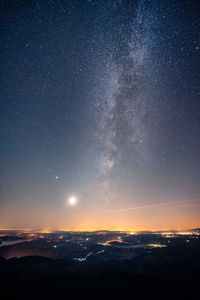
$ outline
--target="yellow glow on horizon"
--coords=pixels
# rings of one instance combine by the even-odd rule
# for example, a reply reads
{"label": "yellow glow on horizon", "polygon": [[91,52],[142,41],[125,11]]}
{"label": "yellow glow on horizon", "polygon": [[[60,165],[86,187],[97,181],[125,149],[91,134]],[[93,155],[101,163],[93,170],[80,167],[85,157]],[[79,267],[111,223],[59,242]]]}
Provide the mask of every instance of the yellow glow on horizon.
{"label": "yellow glow on horizon", "polygon": [[47,229],[43,229],[38,232],[40,233],[52,233],[52,230]]}
{"label": "yellow glow on horizon", "polygon": [[30,236],[34,236],[34,233],[49,234],[55,232],[61,232],[59,231],[68,232],[96,232],[113,231],[130,234],[130,235],[134,235],[141,232],[159,232],[165,237],[172,237],[176,235],[199,235],[199,233],[194,231],[192,230],[194,229],[188,230],[190,229],[184,229],[184,231],[179,231],[179,229],[171,229],[167,230],[162,228],[158,229],[150,229],[143,227],[134,230],[134,232],[131,228],[130,230],[119,228],[121,229],[113,228],[97,228],[99,227],[94,228],[90,228],[86,227],[86,228],[75,229],[71,228],[69,229],[65,228],[49,229],[29,229],[9,228],[0,228],[0,232],[7,231],[19,231],[23,233],[27,233],[31,231]]}
{"label": "yellow glow on horizon", "polygon": [[7,207],[2,217],[0,215],[0,227],[2,227],[1,231],[8,230],[17,230],[23,232],[31,232],[29,233],[39,232],[47,234],[56,231],[90,232],[107,230],[112,231],[137,233],[143,231],[161,231],[166,232],[169,236],[172,231],[186,232],[195,228],[200,228],[200,216],[199,214],[200,202],[188,205],[181,202],[181,204],[161,206],[155,205],[141,208],[137,203],[138,210],[122,210],[114,209],[115,204],[111,205],[113,209],[103,210],[101,206],[96,207],[96,204],[89,206],[84,206],[84,201],[80,202],[79,197],[75,196],[79,204],[67,209],[63,209],[63,205],[52,204],[52,206],[46,206],[38,205],[29,210],[25,207],[19,206],[15,209]]}

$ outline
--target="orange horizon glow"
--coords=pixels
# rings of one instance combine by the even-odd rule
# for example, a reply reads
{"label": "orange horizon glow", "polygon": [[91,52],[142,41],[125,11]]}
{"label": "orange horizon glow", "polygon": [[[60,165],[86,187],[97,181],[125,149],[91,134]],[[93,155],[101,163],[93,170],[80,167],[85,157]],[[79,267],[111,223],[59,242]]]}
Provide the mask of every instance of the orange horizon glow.
{"label": "orange horizon glow", "polygon": [[106,230],[111,231],[133,232],[150,231],[184,231],[191,230],[194,228],[200,228],[200,202],[195,200],[189,203],[185,202],[167,202],[159,204],[151,204],[143,206],[127,207],[118,208],[113,206],[111,210],[100,210],[95,207],[88,207],[78,206],[72,209],[68,208],[63,209],[63,205],[55,206],[33,206],[28,208],[23,206],[19,206],[14,210],[10,207],[0,213],[0,230],[9,230],[36,231],[42,233],[49,233],[53,231],[93,232]]}
{"label": "orange horizon glow", "polygon": [[82,228],[78,229],[54,228],[45,229],[27,228],[29,229],[23,228],[0,228],[0,231],[18,231],[29,232],[34,233],[32,232],[47,234],[52,233],[57,231],[60,232],[60,231],[65,232],[87,232],[112,231],[128,233],[133,234],[146,231],[151,232],[162,232],[168,234],[170,233],[168,232],[178,232],[181,234],[189,234],[189,232],[194,230],[198,228],[200,228],[200,224],[190,228],[186,227],[172,228],[159,228],[151,229],[143,227],[137,229],[133,229],[119,228],[120,229],[114,228],[107,228],[107,229],[100,227],[102,228]]}

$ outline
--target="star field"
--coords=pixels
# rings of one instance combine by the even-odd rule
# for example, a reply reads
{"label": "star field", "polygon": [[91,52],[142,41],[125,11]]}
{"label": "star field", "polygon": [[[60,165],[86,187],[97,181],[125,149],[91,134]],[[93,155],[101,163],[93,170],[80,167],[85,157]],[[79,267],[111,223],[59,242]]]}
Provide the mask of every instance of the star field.
{"label": "star field", "polygon": [[[119,0],[61,1],[20,1],[11,0],[0,3],[1,68],[1,86],[0,155],[1,177],[0,211],[1,227],[46,227],[75,229],[86,228],[122,228],[142,226],[146,229],[156,227],[197,226],[199,221],[200,137],[200,35],[200,12],[198,1]],[[157,208],[137,214],[132,212],[126,213],[126,208],[151,206],[155,203]],[[65,204],[73,196],[80,200],[71,210]],[[165,203],[172,204],[173,213],[164,208]],[[113,214],[116,210],[125,211],[120,216]],[[177,202],[181,204],[181,208],[177,206]],[[93,220],[95,213],[97,218]]]}

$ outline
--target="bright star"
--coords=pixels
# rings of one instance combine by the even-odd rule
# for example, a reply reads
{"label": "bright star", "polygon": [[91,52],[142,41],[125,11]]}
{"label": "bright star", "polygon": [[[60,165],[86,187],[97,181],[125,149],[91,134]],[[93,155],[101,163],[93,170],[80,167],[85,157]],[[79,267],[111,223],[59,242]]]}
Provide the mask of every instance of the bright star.
{"label": "bright star", "polygon": [[68,203],[69,205],[73,206],[77,204],[77,198],[75,196],[71,196],[70,198],[69,196]]}

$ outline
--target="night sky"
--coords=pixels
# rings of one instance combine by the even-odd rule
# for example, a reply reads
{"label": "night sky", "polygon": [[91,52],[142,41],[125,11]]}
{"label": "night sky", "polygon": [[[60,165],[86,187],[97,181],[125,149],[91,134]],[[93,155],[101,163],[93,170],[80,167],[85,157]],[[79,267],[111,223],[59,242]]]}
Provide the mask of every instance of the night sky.
{"label": "night sky", "polygon": [[200,226],[200,2],[189,0],[119,0],[114,1],[102,0],[30,1],[5,0],[0,2],[0,98],[1,102],[0,135],[0,228],[44,228],[78,230],[113,229],[125,230],[190,228]]}

